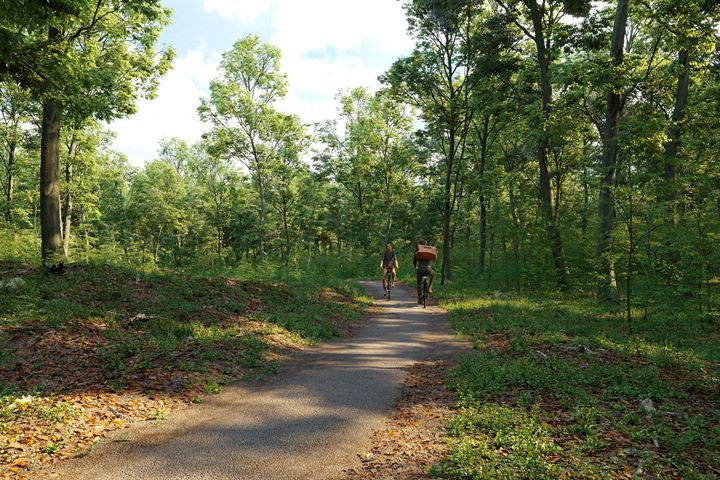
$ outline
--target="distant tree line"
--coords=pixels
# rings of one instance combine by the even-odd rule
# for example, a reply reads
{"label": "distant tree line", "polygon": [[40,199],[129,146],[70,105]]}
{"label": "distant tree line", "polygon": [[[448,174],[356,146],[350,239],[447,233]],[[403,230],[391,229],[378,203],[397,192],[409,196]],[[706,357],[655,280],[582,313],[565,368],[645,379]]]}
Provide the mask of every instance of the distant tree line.
{"label": "distant tree line", "polygon": [[34,231],[48,265],[62,264],[66,255],[181,266],[191,264],[233,265],[244,262],[276,262],[287,266],[321,253],[369,257],[390,240],[404,248],[422,236],[441,246],[441,281],[452,280],[455,273],[506,289],[551,288],[592,291],[602,303],[618,304],[624,294],[630,319],[632,293],[637,289],[643,302],[688,303],[707,312],[720,271],[720,61],[717,47],[720,6],[710,0],[619,0],[611,3],[580,0],[417,0],[405,2],[409,32],[417,42],[411,54],[396,61],[381,77],[383,88],[374,94],[363,87],[337,92],[338,119],[310,125],[276,107],[288,89],[278,49],[249,34],[223,55],[217,76],[197,111],[208,129],[196,145],[174,137],[161,142],[157,158],[136,169],[109,146],[111,136],[98,122],[131,113],[139,95],[151,95],[173,56],[169,49],[158,56],[153,46],[169,14],[154,2],[88,2],[77,0],[56,11],[50,6],[5,6],[0,13],[4,65],[0,65],[2,121],[1,208],[5,232]]}

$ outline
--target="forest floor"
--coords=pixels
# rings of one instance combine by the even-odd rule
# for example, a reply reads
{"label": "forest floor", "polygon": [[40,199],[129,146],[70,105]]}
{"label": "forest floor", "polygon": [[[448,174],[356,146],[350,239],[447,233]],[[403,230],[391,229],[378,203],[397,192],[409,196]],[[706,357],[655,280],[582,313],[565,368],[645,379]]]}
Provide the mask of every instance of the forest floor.
{"label": "forest floor", "polygon": [[459,392],[459,411],[448,424],[447,456],[432,472],[441,478],[491,479],[531,478],[536,479],[602,479],[613,478],[720,479],[720,323],[716,318],[694,319],[688,308],[682,320],[659,308],[637,313],[635,324],[628,325],[621,313],[599,309],[591,298],[528,297],[486,292],[457,284],[440,290],[441,305],[448,310],[454,329],[471,340],[477,350],[464,358],[450,376],[450,385]]}
{"label": "forest floor", "polygon": [[356,329],[370,298],[354,283],[332,282],[325,285],[197,277],[168,272],[144,273],[113,266],[72,265],[61,275],[46,277],[36,268],[15,263],[1,263],[0,280],[15,279],[0,289],[0,478],[23,479],[44,466],[91,449],[99,438],[139,422],[160,420],[183,405],[201,402],[227,385],[242,379],[254,379],[274,372],[290,351],[299,350],[327,338],[347,335]]}
{"label": "forest floor", "polygon": [[[444,402],[446,412],[454,402],[452,393],[444,389],[446,368],[460,353],[469,351],[469,344],[457,341],[452,334],[445,312],[435,307],[422,308],[408,291],[396,289],[390,301],[384,298],[378,281],[362,283],[376,299],[367,321],[352,337],[324,342],[291,354],[292,360],[279,367],[277,373],[260,382],[240,382],[207,399],[203,406],[180,409],[158,424],[132,427],[102,443],[83,457],[64,462],[50,471],[62,478],[104,480],[127,478],[179,479],[336,479],[345,472],[359,472],[368,461],[367,447],[373,435],[392,434],[394,424],[401,442],[387,442],[382,450],[373,450],[379,458],[377,474],[384,460],[393,459],[393,472],[402,471],[403,477],[393,475],[388,478],[426,478],[428,444],[437,446],[435,462],[445,449],[442,425],[446,417],[439,402]],[[387,420],[398,398],[397,411]],[[401,395],[404,380],[406,395]],[[423,476],[405,476],[413,472]],[[381,478],[372,473],[369,478]],[[433,380],[429,387],[423,383]]]}
{"label": "forest floor", "polygon": [[[638,312],[636,322],[628,326],[621,313],[598,308],[590,298],[493,294],[460,283],[436,289],[440,303],[448,312],[454,330],[471,341],[476,349],[458,360],[432,358],[402,367],[405,380],[392,413],[368,433],[369,449],[357,452],[361,462],[341,473],[344,480],[375,479],[416,480],[434,478],[493,479],[647,478],[708,479],[720,478],[720,321],[711,315],[702,320],[687,313],[681,322],[661,309]],[[33,267],[0,263],[0,278],[19,278],[23,281],[0,293],[0,478],[23,479],[59,460],[92,450],[98,439],[141,424],[155,425],[188,403],[211,402],[227,383],[264,377],[276,371],[290,352],[306,349],[320,340],[355,333],[370,299],[352,283],[336,282],[321,286],[189,276],[172,273],[143,273],[106,266],[73,266],[51,283]]]}

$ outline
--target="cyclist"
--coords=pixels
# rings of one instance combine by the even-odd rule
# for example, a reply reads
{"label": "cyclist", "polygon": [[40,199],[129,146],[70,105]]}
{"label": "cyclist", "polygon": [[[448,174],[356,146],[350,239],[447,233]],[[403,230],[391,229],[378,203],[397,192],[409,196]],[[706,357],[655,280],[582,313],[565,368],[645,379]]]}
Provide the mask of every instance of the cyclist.
{"label": "cyclist", "polygon": [[387,296],[387,290],[386,279],[388,271],[391,270],[392,272],[392,286],[395,286],[396,277],[396,273],[398,266],[398,261],[395,253],[393,249],[392,243],[387,243],[380,266],[383,270],[383,275],[382,279],[385,296]]}
{"label": "cyclist", "polygon": [[422,276],[429,276],[428,293],[432,293],[432,287],[435,277],[435,273],[431,265],[431,260],[420,259],[416,257],[420,245],[427,245],[424,240],[420,239],[417,243],[416,251],[413,257],[413,265],[417,274],[417,288],[418,304],[422,304]]}

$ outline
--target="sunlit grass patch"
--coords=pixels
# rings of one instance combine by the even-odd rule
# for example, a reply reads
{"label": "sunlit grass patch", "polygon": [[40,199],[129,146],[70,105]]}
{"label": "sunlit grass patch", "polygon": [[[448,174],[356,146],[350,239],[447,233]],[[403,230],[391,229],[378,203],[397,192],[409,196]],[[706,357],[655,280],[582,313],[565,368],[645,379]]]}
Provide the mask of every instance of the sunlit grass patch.
{"label": "sunlit grass patch", "polygon": [[[696,479],[715,478],[720,468],[720,427],[718,369],[720,337],[699,320],[684,318],[698,328],[674,328],[664,316],[651,317],[629,328],[621,314],[596,307],[589,299],[526,298],[466,291],[457,295],[453,286],[439,293],[447,298],[445,305],[455,330],[468,337],[479,351],[464,358],[449,379],[463,397],[463,407],[450,428],[450,454],[438,471],[449,478],[626,478],[639,477]],[[525,447],[552,444],[552,453]],[[497,441],[505,438],[518,439],[509,449]],[[529,430],[526,425],[542,424],[543,430]],[[516,417],[517,422],[502,420]]]}
{"label": "sunlit grass patch", "polygon": [[470,401],[450,425],[451,451],[447,462],[434,473],[454,478],[481,479],[514,479],[518,478],[553,479],[562,476],[562,467],[555,461],[561,449],[552,438],[552,432],[540,418],[537,412],[518,407],[511,407],[492,404],[480,404]]}
{"label": "sunlit grass patch", "polygon": [[358,285],[332,278],[308,281],[256,278],[214,277],[90,264],[68,266],[63,274],[49,278],[38,269],[21,267],[24,284],[14,292],[0,291],[0,421],[0,477],[12,466],[25,474],[44,462],[69,456],[91,445],[94,439],[137,420],[163,417],[173,408],[184,403],[202,400],[201,395],[219,393],[225,385],[247,378],[260,378],[276,371],[286,352],[344,333],[359,320],[370,301]]}

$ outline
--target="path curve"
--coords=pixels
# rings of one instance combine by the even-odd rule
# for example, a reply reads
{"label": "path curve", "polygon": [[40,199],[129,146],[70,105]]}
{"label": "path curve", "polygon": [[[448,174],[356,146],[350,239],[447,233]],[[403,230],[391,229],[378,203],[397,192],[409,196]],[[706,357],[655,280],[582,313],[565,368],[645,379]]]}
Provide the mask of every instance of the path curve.
{"label": "path curve", "polygon": [[298,353],[292,361],[264,383],[228,387],[221,394],[207,398],[204,404],[184,409],[158,425],[136,427],[105,441],[85,457],[64,462],[54,472],[74,480],[193,480],[197,479],[230,480],[332,479],[341,476],[342,470],[359,466],[359,454],[368,448],[372,431],[381,429],[397,398],[408,367],[416,361],[453,356],[467,347],[452,335],[445,312],[438,307],[421,308],[409,290],[399,288],[392,290],[392,300],[384,300],[380,282],[361,282],[375,300],[377,313],[351,338],[328,342]]}

